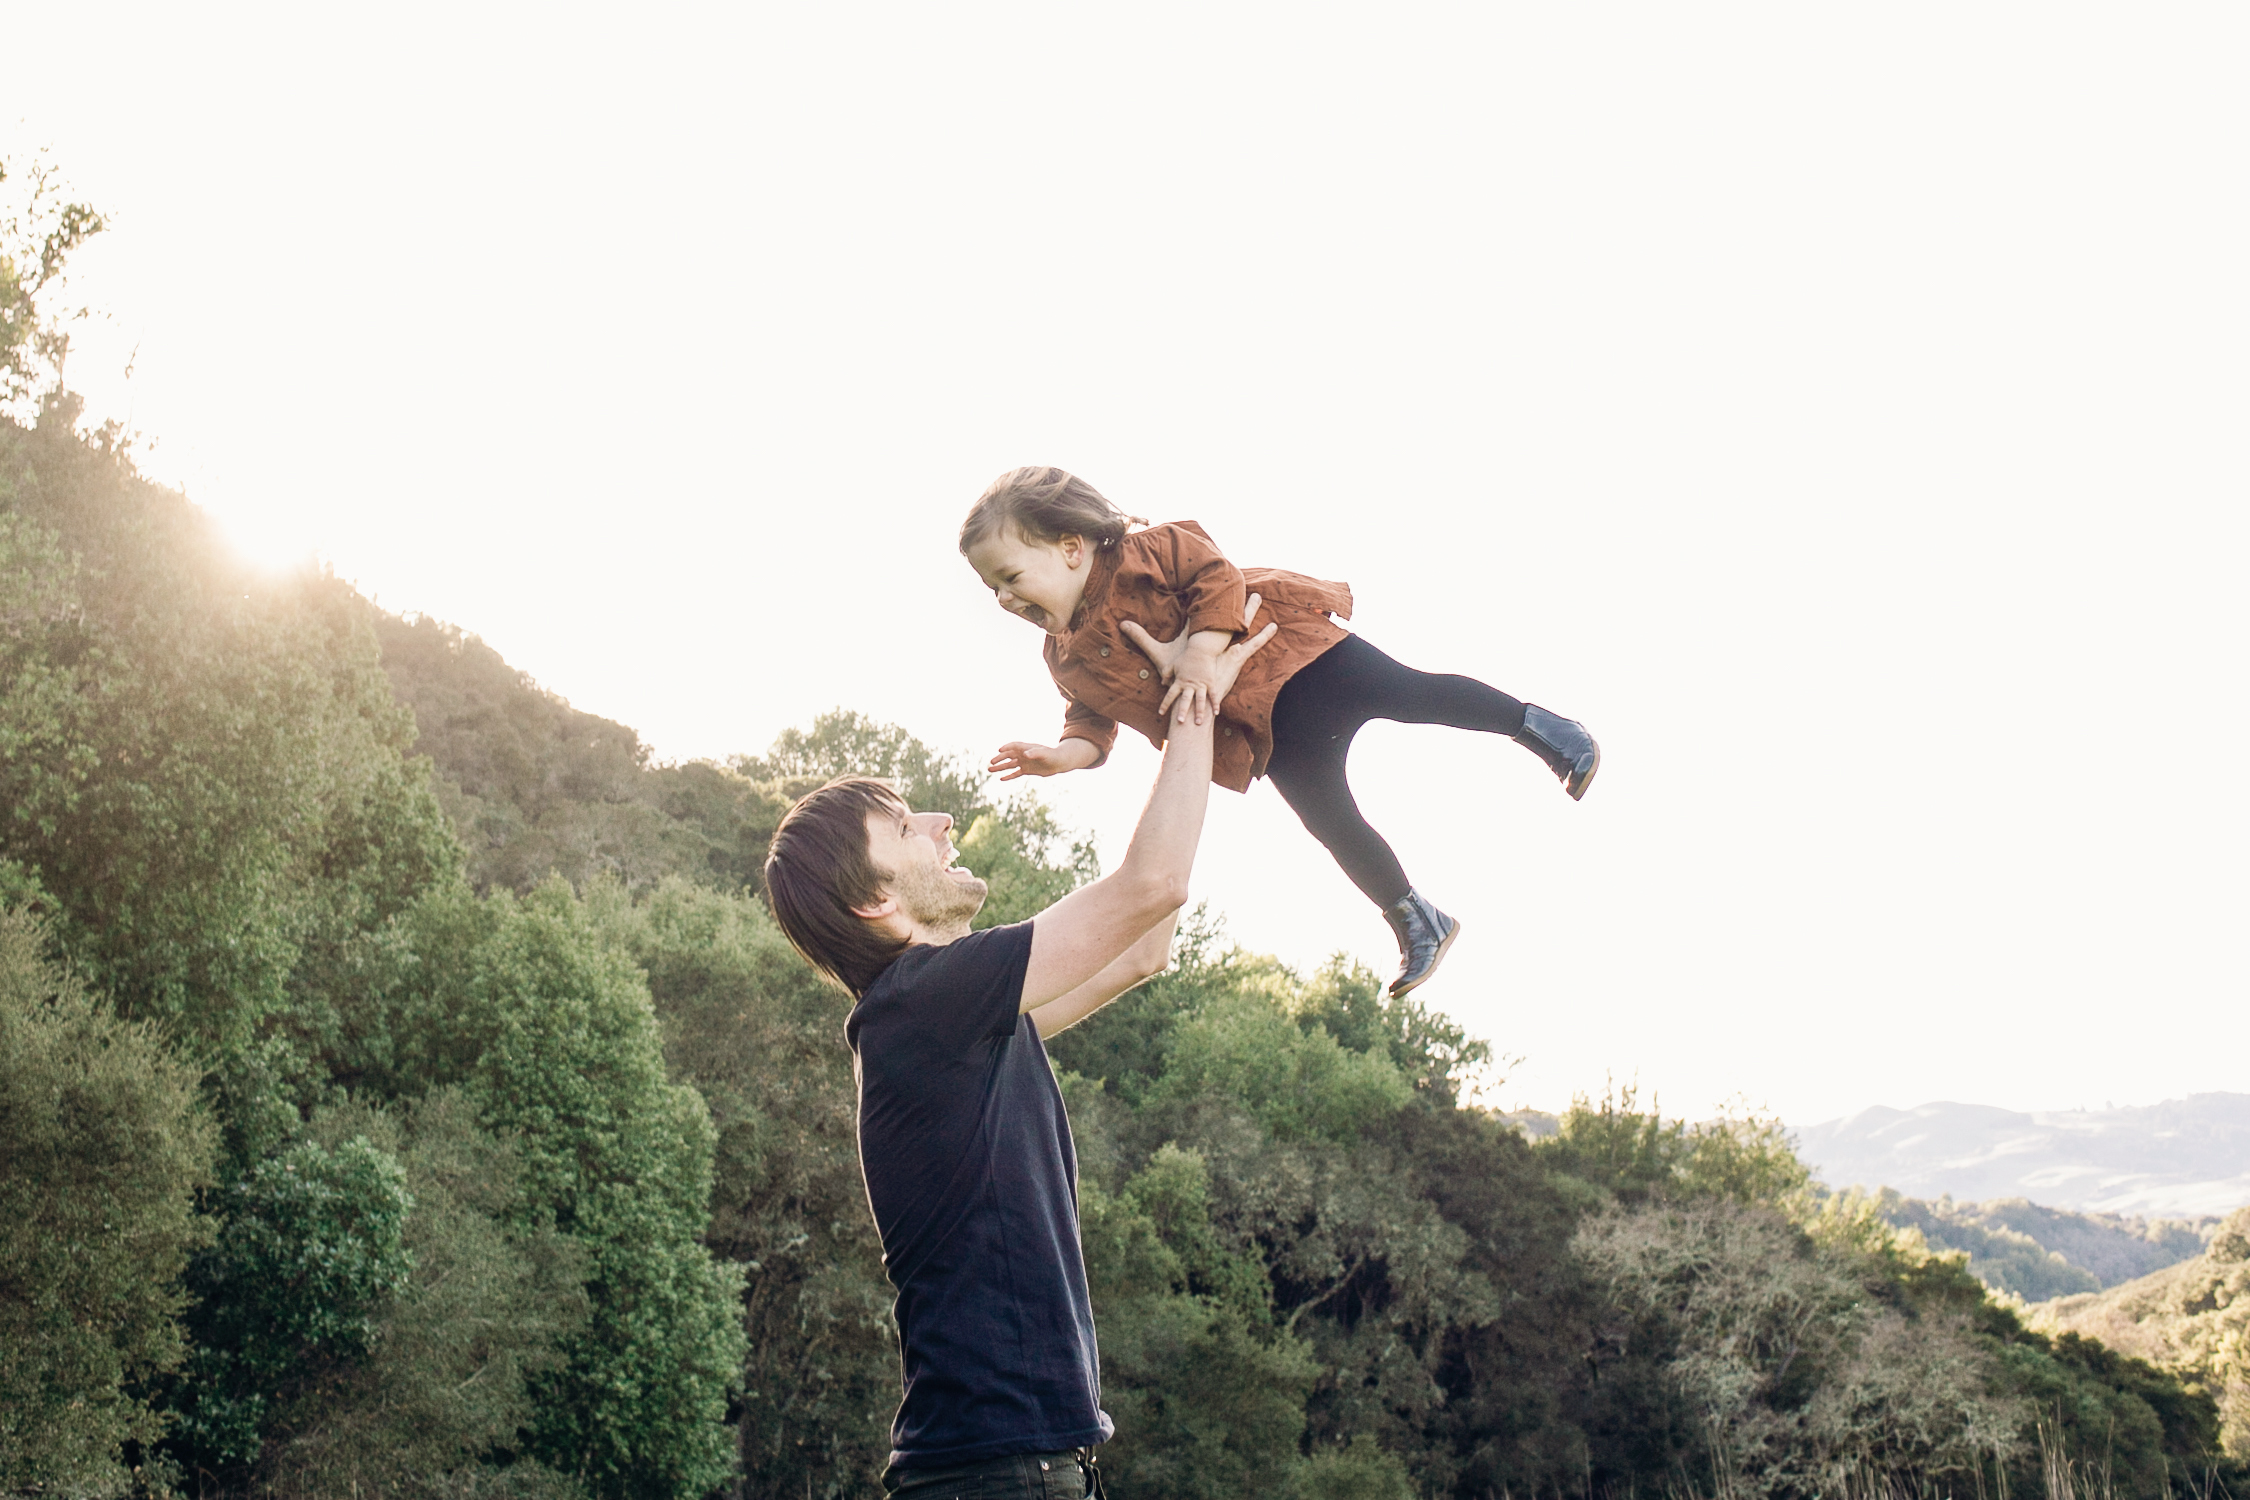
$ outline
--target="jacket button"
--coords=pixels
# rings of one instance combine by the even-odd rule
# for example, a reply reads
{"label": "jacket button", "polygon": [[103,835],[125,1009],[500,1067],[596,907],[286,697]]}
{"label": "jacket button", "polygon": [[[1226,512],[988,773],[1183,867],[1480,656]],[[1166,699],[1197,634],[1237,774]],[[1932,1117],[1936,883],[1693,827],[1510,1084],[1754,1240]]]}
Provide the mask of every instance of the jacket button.
{"label": "jacket button", "polygon": [[1050,1463],[1047,1461],[1040,1461],[1040,1467],[1043,1472],[1050,1470]]}
{"label": "jacket button", "polygon": [[1150,675],[1150,670],[1144,668],[1139,671],[1138,675],[1140,679],[1147,679]]}
{"label": "jacket button", "polygon": [[1099,655],[1106,658],[1111,655],[1111,647],[1105,645],[1099,648]]}

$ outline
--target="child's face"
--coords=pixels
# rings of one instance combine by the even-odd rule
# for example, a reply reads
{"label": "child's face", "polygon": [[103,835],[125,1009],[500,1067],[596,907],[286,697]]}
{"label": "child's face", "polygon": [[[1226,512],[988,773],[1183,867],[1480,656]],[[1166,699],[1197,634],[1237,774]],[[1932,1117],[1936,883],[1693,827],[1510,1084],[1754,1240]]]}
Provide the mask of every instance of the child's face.
{"label": "child's face", "polygon": [[1087,580],[1090,554],[1081,537],[1067,536],[1052,542],[1029,540],[1010,524],[970,546],[966,557],[1002,607],[1057,635],[1065,629],[1077,609]]}

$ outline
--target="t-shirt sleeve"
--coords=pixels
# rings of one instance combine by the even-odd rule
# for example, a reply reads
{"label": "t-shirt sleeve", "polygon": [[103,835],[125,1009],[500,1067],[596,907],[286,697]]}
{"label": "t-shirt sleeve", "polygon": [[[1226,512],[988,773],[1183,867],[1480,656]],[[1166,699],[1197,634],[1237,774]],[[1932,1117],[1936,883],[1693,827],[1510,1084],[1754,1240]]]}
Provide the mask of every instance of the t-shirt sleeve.
{"label": "t-shirt sleeve", "polygon": [[1215,630],[1238,636],[1242,630],[1247,591],[1242,571],[1229,561],[1195,522],[1179,522],[1151,529],[1164,535],[1164,563],[1167,583],[1177,594],[1187,614],[1187,628],[1191,631]]}
{"label": "t-shirt sleeve", "polygon": [[975,932],[935,949],[911,986],[912,1025],[935,1036],[956,1040],[1013,1033],[1017,1025],[1032,939],[1032,925],[1029,921]]}

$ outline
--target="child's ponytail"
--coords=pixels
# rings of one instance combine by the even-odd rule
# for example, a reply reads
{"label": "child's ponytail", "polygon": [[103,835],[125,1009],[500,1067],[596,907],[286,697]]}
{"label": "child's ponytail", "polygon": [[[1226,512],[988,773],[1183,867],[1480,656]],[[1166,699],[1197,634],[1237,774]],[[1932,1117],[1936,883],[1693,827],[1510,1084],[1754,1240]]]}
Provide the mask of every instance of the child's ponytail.
{"label": "child's ponytail", "polygon": [[1149,525],[1145,518],[1127,515],[1085,481],[1058,467],[1030,466],[1009,471],[994,481],[977,501],[962,525],[959,542],[962,554],[1010,521],[1029,540],[1051,543],[1067,535],[1078,535],[1098,548],[1113,546],[1135,525]]}

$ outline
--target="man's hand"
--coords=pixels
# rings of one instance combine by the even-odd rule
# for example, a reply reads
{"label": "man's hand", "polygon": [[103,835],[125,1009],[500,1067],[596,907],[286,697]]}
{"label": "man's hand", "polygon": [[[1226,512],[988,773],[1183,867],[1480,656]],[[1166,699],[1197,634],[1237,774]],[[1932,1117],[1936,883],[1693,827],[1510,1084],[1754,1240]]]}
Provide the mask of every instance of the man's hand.
{"label": "man's hand", "polygon": [[1197,715],[1197,723],[1206,707],[1215,716],[1225,695],[1216,689],[1221,657],[1232,637],[1227,632],[1197,631],[1185,637],[1185,649],[1178,654],[1170,674],[1170,688],[1160,707],[1160,712],[1170,710],[1176,702]]}
{"label": "man's hand", "polygon": [[[1134,621],[1122,621],[1119,628],[1158,668],[1171,687],[1160,705],[1160,713],[1169,713],[1178,702],[1183,716],[1198,724],[1206,723],[1206,714],[1216,717],[1245,660],[1274,636],[1278,624],[1271,622],[1260,632],[1228,646],[1226,633],[1217,631],[1183,632],[1171,642],[1158,642]],[[1247,631],[1262,603],[1262,597],[1254,592],[1247,597],[1243,627]]]}
{"label": "man's hand", "polygon": [[1089,767],[1101,759],[1101,750],[1086,739],[1068,738],[1057,747],[1024,742],[1010,742],[1000,747],[988,763],[988,772],[997,774],[1003,782],[1025,776],[1047,777]]}

